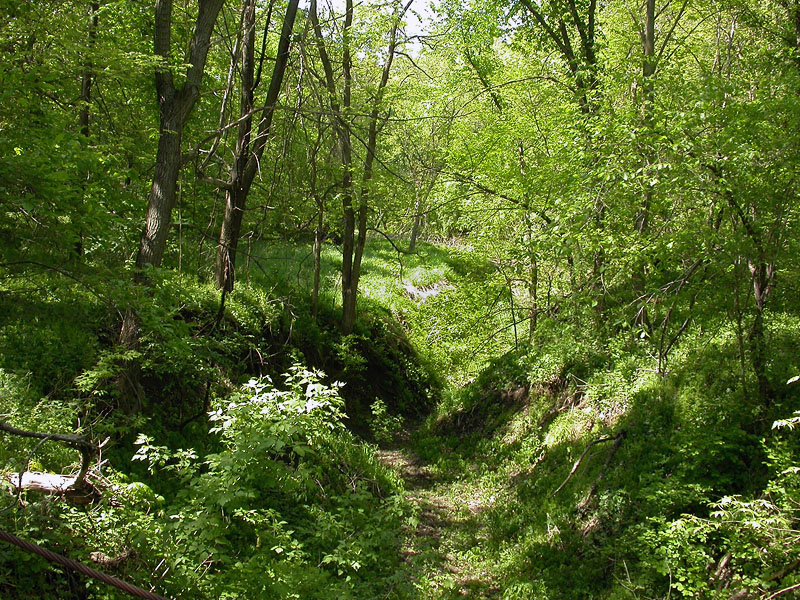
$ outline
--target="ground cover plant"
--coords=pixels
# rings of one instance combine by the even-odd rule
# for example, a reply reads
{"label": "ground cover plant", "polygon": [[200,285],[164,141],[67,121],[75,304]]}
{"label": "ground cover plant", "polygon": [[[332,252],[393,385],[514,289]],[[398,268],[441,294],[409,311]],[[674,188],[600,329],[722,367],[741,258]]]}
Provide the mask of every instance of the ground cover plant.
{"label": "ground cover plant", "polygon": [[[137,351],[171,358],[140,363],[145,398],[163,397],[170,417],[144,419],[140,414],[97,420],[83,430],[118,440],[102,451],[113,463],[102,470],[112,495],[90,511],[28,495],[24,512],[14,512],[14,531],[41,532],[32,538],[75,555],[102,552],[126,578],[145,585],[160,563],[159,590],[180,597],[270,594],[280,597],[405,597],[589,598],[641,596],[732,597],[742,593],[767,595],[793,585],[797,499],[796,388],[786,383],[770,410],[743,401],[735,324],[710,322],[674,347],[668,373],[661,373],[647,343],[624,329],[614,338],[567,336],[556,320],[540,322],[537,339],[491,361],[472,379],[469,370],[451,375],[451,381],[473,380],[463,387],[415,387],[415,377],[463,342],[461,336],[440,337],[437,350],[420,350],[418,366],[403,370],[370,357],[369,345],[417,339],[438,327],[424,301],[409,295],[406,285],[425,290],[425,279],[400,279],[396,256],[388,269],[384,245],[377,243],[378,252],[365,258],[365,286],[375,307],[351,336],[335,338],[335,327],[297,317],[287,338],[286,313],[300,313],[307,279],[299,278],[279,299],[257,294],[264,281],[228,300],[225,320],[212,330],[219,299],[211,287],[179,288],[169,276],[160,285],[162,297]],[[76,411],[89,415],[118,395],[115,376],[124,366],[121,350],[103,350],[103,326],[98,324],[93,361],[85,355],[69,367],[80,375],[70,387],[40,388],[30,376],[4,371],[6,419],[29,430],[71,430]],[[396,449],[379,451],[354,437],[341,394],[349,384],[364,385],[376,371],[415,390],[428,390],[411,413],[377,385],[356,432]],[[479,261],[472,269],[447,249],[407,260],[404,272],[445,274],[448,284],[435,295],[441,306],[461,306],[455,287],[476,285],[474,275],[489,270]],[[16,550],[7,550],[5,578],[10,581],[36,573],[43,597],[54,584],[69,597],[115,594],[60,573]],[[56,444],[37,448],[15,439],[4,447],[4,463],[17,472],[29,458],[35,469],[57,471],[77,464],[77,454]],[[344,387],[304,366],[257,357],[291,337],[296,358],[307,355],[339,368]],[[798,327],[788,314],[768,333],[771,347],[786,349],[771,378],[789,381]],[[87,307],[103,318],[103,307],[90,294],[81,296]],[[396,445],[413,428],[416,432],[404,448]],[[211,387],[197,383],[213,376]],[[488,333],[476,331],[473,343]]]}
{"label": "ground cover plant", "polygon": [[168,598],[535,598],[784,600],[800,593],[798,412],[800,408],[800,162],[800,6],[796,1],[448,0],[429,7],[399,0],[301,4],[296,0],[114,2],[33,0],[0,3],[0,517],[0,597],[126,598],[124,591],[23,550],[12,534]]}

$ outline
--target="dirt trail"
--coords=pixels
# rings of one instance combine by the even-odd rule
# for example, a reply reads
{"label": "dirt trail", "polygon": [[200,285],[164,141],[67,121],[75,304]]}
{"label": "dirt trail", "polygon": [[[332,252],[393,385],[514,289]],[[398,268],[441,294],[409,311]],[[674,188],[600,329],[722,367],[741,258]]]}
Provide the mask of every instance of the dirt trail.
{"label": "dirt trail", "polygon": [[481,600],[498,599],[501,595],[491,576],[492,568],[491,553],[486,549],[487,531],[482,514],[487,507],[480,490],[474,490],[457,480],[442,480],[435,477],[430,467],[407,449],[379,450],[378,455],[381,462],[397,471],[406,483],[407,498],[419,508],[419,520],[414,531],[409,530],[403,552],[403,560],[408,566],[412,579],[424,597],[433,599],[466,598]]}

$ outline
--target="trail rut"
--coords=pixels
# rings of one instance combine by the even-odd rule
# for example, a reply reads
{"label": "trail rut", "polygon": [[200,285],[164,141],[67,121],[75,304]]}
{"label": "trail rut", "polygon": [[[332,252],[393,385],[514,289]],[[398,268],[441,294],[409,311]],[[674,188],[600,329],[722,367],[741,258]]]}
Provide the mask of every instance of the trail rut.
{"label": "trail rut", "polygon": [[459,598],[486,600],[501,598],[500,590],[492,579],[494,562],[487,546],[487,529],[483,513],[488,506],[480,490],[471,489],[458,479],[448,480],[436,476],[431,467],[407,449],[379,450],[378,456],[382,463],[394,469],[405,481],[407,499],[419,509],[416,525],[408,530],[401,557],[409,572],[409,576],[424,598],[440,599]]}

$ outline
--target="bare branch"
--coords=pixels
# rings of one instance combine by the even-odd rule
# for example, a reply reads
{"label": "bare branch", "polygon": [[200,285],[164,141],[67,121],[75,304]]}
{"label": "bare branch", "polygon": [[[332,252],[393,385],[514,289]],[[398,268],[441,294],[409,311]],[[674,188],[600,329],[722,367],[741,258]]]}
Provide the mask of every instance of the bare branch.
{"label": "bare branch", "polygon": [[556,495],[564,488],[580,467],[586,455],[593,446],[610,441],[619,441],[624,436],[624,432],[620,432],[616,436],[603,438],[590,442],[587,446],[582,454],[574,464],[569,474],[562,484],[553,492],[552,496]]}

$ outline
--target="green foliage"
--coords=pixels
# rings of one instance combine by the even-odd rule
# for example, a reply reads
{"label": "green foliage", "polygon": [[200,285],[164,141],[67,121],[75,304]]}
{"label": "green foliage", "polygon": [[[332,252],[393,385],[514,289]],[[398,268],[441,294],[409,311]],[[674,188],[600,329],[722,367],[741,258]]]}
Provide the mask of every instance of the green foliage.
{"label": "green foliage", "polygon": [[[302,61],[292,60],[244,218],[236,285],[220,310],[220,293],[209,282],[226,162],[236,143],[236,71],[228,62],[241,37],[237,8],[229,3],[221,12],[197,105],[187,121],[164,267],[147,271],[148,286],[134,284],[128,267],[137,248],[160,130],[153,82],[152,13],[144,3],[0,2],[0,414],[11,424],[34,430],[84,433],[105,440],[109,497],[85,510],[26,493],[23,505],[0,514],[0,525],[85,559],[94,551],[127,556],[118,573],[177,597],[373,598],[382,596],[583,598],[787,596],[797,584],[798,418],[800,373],[798,147],[800,117],[797,6],[790,2],[655,3],[655,56],[646,60],[645,3],[544,0],[532,3],[443,2],[429,43],[401,49],[380,106],[375,104],[391,6],[359,3],[348,41],[335,14],[323,19],[324,40],[333,56],[350,42],[354,73],[350,113],[332,122],[317,47],[304,44]],[[419,453],[459,514],[448,542],[470,573],[435,575],[430,563],[399,564],[398,550],[408,512],[399,482],[355,435],[387,443],[438,403],[437,411],[414,436]],[[370,109],[376,105],[380,138],[373,178],[365,188],[367,233],[356,328],[347,337],[339,333],[341,234],[344,217],[339,127],[350,127],[353,180],[362,177]],[[96,583],[80,583],[15,550],[0,548],[0,596],[116,597]],[[4,436],[0,456],[4,473],[24,467],[66,472],[78,465],[70,449]],[[165,65],[180,80],[196,10],[188,5],[173,12],[173,49]],[[311,317],[312,265],[310,243],[317,217],[324,231],[319,308]],[[119,347],[119,319],[130,309],[142,327],[135,347]],[[405,253],[409,229],[450,246],[419,242],[412,254]],[[258,32],[273,14],[258,4]],[[274,35],[268,34],[261,54],[274,55]]]}
{"label": "green foliage", "polygon": [[[38,396],[36,390],[31,386],[30,377],[12,374],[0,369],[0,419],[17,428],[40,432],[72,433],[74,415],[77,408],[75,401],[67,403],[60,400]],[[27,466],[31,470],[45,470],[59,471],[80,460],[79,454],[58,444],[41,445],[36,441],[3,434],[3,442],[0,446],[0,463],[5,471],[17,472]]]}
{"label": "green foliage", "polygon": [[372,417],[369,424],[371,434],[376,441],[380,443],[388,443],[393,441],[399,433],[403,431],[404,422],[402,417],[390,414],[384,401],[377,397],[370,407],[372,413]]}
{"label": "green foliage", "polygon": [[[343,427],[342,401],[335,388],[320,384],[319,374],[296,366],[286,377],[282,389],[276,389],[266,380],[249,382],[239,394],[212,411],[213,432],[221,435],[224,451],[204,457],[204,473],[193,475],[170,511],[176,514],[170,529],[188,564],[200,564],[211,553],[216,562],[212,573],[194,583],[206,594],[246,597],[267,593],[276,597],[328,597],[339,594],[364,598],[379,582],[365,576],[397,561],[389,541],[401,521],[405,510],[396,493],[397,484]],[[173,458],[175,468],[182,462]]]}
{"label": "green foliage", "polygon": [[[793,585],[795,574],[781,570],[796,561],[796,432],[787,429],[797,418],[777,422],[783,428],[767,434],[752,422],[764,412],[743,400],[735,330],[728,324],[686,336],[674,351],[668,374],[659,374],[645,340],[631,340],[625,330],[605,342],[605,350],[590,337],[557,337],[569,328],[544,321],[538,331],[539,342],[493,362],[474,382],[440,404],[438,416],[414,437],[420,455],[433,462],[433,472],[454,490],[464,486],[489,507],[480,512],[485,550],[483,559],[461,555],[474,568],[487,569],[509,599],[528,593],[544,598],[731,597],[744,588],[763,595]],[[778,347],[794,339],[794,317],[774,337]],[[530,391],[515,402],[507,395],[516,388]],[[583,455],[593,441],[607,439]],[[796,370],[793,359],[781,372]],[[567,475],[580,457],[575,473]]]}
{"label": "green foliage", "polygon": [[[259,598],[266,594],[273,598],[371,598],[398,584],[399,531],[409,513],[397,478],[376,460],[372,448],[359,441],[344,428],[343,402],[335,386],[321,384],[321,374],[296,365],[286,374],[280,387],[273,386],[268,379],[252,380],[227,400],[217,402],[211,413],[211,435],[219,437],[220,451],[202,455],[191,449],[174,451],[141,434],[134,459],[147,462],[149,475],[144,481],[128,481],[119,473],[106,473],[114,485],[103,502],[84,514],[62,502],[34,499],[16,518],[16,525],[4,524],[4,528],[21,531],[51,547],[67,543],[78,556],[101,550],[111,557],[126,551],[133,558],[123,563],[127,579],[137,582],[149,579],[153,569],[158,569],[160,593],[190,598]],[[1,569],[44,583],[34,567],[19,561],[18,552],[4,552]],[[7,589],[9,598],[19,597]]]}
{"label": "green foliage", "polygon": [[8,277],[3,287],[4,301],[0,307],[0,367],[28,378],[39,394],[59,393],[68,386],[75,374],[92,363],[100,346],[100,321],[107,316],[107,307],[103,306],[102,299],[92,295],[89,290],[56,273],[43,272]]}
{"label": "green foliage", "polygon": [[[711,598],[732,597],[743,591],[768,595],[795,586],[798,577],[791,566],[798,560],[797,543],[800,533],[796,511],[798,496],[797,474],[798,460],[796,435],[770,437],[766,444],[771,478],[762,495],[754,498],[743,496],[726,496],[712,503],[708,517],[685,513],[675,520],[659,520],[656,527],[645,537],[652,557],[645,560],[648,566],[671,576],[671,587],[683,597]],[[777,421],[775,427],[780,430],[784,423]]]}

